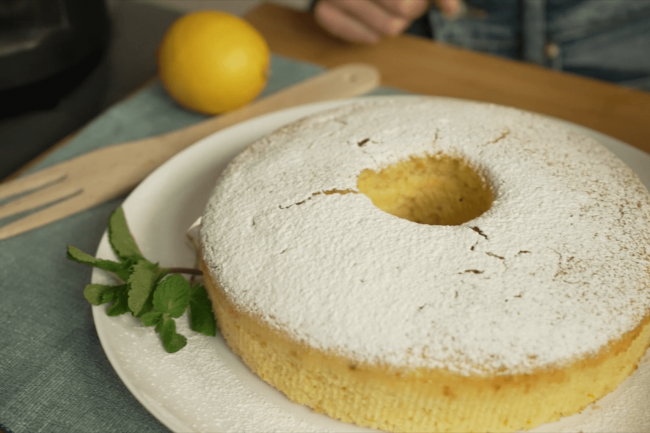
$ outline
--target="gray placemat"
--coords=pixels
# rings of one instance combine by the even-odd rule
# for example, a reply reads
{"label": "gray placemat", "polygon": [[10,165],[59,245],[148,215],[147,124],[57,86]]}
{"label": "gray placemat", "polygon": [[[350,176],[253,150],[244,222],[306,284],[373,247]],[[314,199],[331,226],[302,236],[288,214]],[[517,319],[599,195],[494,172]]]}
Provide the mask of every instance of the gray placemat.
{"label": "gray placemat", "polygon": [[[0,242],[0,394],[0,429],[6,433],[39,432],[157,432],[168,431],[130,393],[113,370],[102,349],[94,327],[90,306],[83,297],[83,287],[90,282],[91,268],[66,260],[66,245],[72,244],[89,253],[95,252],[110,214],[126,197],[121,197],[47,226]],[[136,94],[105,112],[77,134],[74,138],[39,164],[36,170],[104,146],[159,134],[195,123],[205,117],[180,108],[172,101],[158,82],[154,82]],[[271,77],[263,94],[268,94],[321,72],[321,67],[273,55]],[[383,88],[372,93],[377,95],[403,93],[396,90]],[[0,221],[6,223],[19,217]]]}

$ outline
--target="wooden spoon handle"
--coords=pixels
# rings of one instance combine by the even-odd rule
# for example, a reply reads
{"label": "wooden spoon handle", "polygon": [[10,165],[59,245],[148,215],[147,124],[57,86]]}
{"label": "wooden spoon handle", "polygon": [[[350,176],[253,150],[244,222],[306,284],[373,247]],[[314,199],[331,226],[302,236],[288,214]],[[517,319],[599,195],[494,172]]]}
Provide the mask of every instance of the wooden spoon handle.
{"label": "wooden spoon handle", "polygon": [[351,97],[363,94],[379,86],[380,78],[378,71],[372,66],[361,64],[349,64],[334,68],[316,76],[277,92],[234,111],[208,119],[199,123],[173,132],[149,139],[152,145],[157,146],[163,145],[170,154],[174,154],[203,138],[217,131],[248,119],[275,111],[304,104]]}

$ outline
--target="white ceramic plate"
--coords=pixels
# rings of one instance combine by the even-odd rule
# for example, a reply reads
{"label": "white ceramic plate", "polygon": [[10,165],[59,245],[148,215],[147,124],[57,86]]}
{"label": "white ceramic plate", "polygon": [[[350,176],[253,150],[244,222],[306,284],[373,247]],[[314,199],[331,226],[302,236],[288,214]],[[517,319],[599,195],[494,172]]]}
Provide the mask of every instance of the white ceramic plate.
{"label": "white ceramic plate", "polygon": [[[124,383],[137,399],[158,419],[173,431],[191,432],[232,431],[282,431],[286,432],[331,431],[361,432],[370,430],[337,421],[293,403],[250,371],[228,348],[221,337],[205,337],[190,330],[186,315],[178,320],[178,331],[189,338],[187,346],[175,354],[166,354],[154,329],[143,327],[138,320],[128,315],[109,317],[105,314],[106,306],[93,307],[93,315],[99,337],[109,360]],[[123,205],[131,229],[145,256],[167,267],[193,267],[195,254],[185,235],[186,230],[201,214],[219,174],[231,159],[255,140],[285,124],[310,114],[350,102],[338,101],[297,107],[257,118],[216,133],[182,152],[155,171],[131,193]],[[616,390],[581,413],[541,427],[533,431],[650,431],[650,412],[644,409],[650,399],[650,352],[644,359],[639,369]],[[595,138],[615,153],[639,174],[646,187],[650,189],[650,155],[605,135],[567,122],[561,122]],[[97,257],[115,259],[105,234],[97,250]],[[92,278],[93,283],[107,283],[111,279],[101,271],[94,271]]]}

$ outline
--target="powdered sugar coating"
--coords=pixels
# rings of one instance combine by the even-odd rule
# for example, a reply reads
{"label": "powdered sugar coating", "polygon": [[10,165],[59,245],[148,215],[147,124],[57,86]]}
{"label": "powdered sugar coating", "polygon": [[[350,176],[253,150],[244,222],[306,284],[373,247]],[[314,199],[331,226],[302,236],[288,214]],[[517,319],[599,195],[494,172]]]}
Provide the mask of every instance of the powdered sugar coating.
{"label": "powdered sugar coating", "polygon": [[[201,233],[204,257],[214,277],[234,303],[299,341],[361,361],[404,367],[445,368],[462,375],[516,374],[565,363],[595,353],[639,324],[650,308],[650,196],[633,172],[600,144],[540,116],[493,105],[418,97],[376,99],[343,107],[296,122],[256,142],[233,161],[221,178],[205,212]],[[404,220],[381,211],[363,194],[318,194],[330,190],[356,190],[357,177],[363,169],[379,169],[408,157],[440,153],[462,157],[486,176],[496,197],[490,211],[460,226],[428,226]]]}

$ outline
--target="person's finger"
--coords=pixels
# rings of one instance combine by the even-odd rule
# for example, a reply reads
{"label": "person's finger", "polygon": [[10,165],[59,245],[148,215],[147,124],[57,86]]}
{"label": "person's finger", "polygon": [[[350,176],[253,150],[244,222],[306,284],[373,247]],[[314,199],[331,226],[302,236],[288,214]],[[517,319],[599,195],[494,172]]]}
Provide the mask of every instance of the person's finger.
{"label": "person's finger", "polygon": [[410,21],[400,16],[394,15],[382,7],[375,0],[322,0],[321,2],[329,3],[371,29],[380,34],[387,35],[395,35],[403,31],[409,24]]}
{"label": "person's finger", "polygon": [[376,0],[378,4],[392,14],[406,19],[411,21],[421,16],[426,11],[430,4],[429,0]]}
{"label": "person's finger", "polygon": [[459,12],[460,8],[460,0],[436,0],[436,4],[443,14],[450,16],[455,16]]}
{"label": "person's finger", "polygon": [[320,25],[331,34],[340,38],[353,42],[373,44],[379,41],[380,34],[361,22],[357,18],[347,14],[329,1],[319,1],[314,11],[315,18]]}

